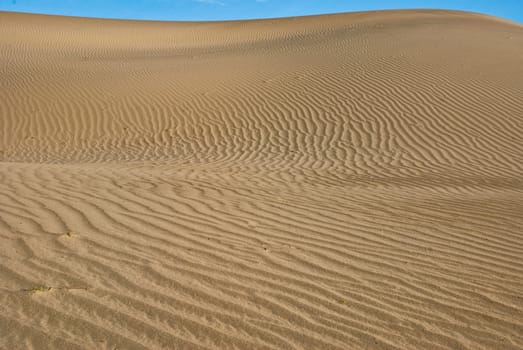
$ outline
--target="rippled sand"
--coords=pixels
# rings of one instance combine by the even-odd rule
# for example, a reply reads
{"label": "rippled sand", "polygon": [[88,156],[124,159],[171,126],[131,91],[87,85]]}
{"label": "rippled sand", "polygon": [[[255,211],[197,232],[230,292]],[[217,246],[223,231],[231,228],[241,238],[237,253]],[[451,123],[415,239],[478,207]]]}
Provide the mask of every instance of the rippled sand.
{"label": "rippled sand", "polygon": [[523,26],[476,14],[438,11],[393,11],[240,22],[184,23],[117,21],[0,13],[0,349],[401,349],[523,349]]}

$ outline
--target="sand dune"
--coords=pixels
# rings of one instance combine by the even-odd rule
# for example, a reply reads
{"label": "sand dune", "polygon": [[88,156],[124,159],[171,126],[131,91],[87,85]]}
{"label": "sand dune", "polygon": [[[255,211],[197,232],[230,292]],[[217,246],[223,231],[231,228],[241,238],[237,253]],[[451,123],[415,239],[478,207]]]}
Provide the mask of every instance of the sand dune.
{"label": "sand dune", "polygon": [[189,23],[118,21],[0,13],[0,349],[523,349],[523,26],[482,15],[458,12],[417,10],[361,13],[241,22]]}

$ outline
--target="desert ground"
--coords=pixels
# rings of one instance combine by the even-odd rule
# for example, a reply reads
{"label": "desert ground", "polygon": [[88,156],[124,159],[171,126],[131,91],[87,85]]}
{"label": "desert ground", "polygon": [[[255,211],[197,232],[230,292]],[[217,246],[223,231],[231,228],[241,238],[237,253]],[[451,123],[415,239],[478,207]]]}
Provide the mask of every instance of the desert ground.
{"label": "desert ground", "polygon": [[75,18],[0,12],[0,349],[267,349],[339,349],[452,350],[523,349],[523,26],[484,15],[452,11],[404,10],[265,20],[218,22],[152,22]]}

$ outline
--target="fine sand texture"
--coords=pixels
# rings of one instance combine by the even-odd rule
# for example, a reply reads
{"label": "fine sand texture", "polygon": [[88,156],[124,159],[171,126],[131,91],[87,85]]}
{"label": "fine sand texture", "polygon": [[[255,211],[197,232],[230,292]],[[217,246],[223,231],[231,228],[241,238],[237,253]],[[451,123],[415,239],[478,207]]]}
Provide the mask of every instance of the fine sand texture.
{"label": "fine sand texture", "polygon": [[0,349],[208,349],[289,349],[500,350],[523,349],[523,26],[479,14],[444,11],[412,10],[344,14],[272,20],[217,22],[139,22],[0,13]]}

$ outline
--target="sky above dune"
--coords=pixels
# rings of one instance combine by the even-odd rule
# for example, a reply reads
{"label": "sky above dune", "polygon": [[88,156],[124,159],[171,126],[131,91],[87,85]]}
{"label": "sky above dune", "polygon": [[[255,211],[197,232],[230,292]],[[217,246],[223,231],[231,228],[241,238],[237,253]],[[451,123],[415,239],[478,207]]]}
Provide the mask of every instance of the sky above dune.
{"label": "sky above dune", "polygon": [[33,0],[0,0],[0,10],[91,17],[160,20],[223,20],[280,17],[308,15],[341,12],[387,9],[418,8],[433,8],[461,10],[485,13],[523,23],[523,1],[519,0],[484,1],[472,0],[442,0],[436,1],[424,0],[369,0],[365,1],[321,0],[164,0],[92,0],[88,1],[72,0],[51,1]]}

